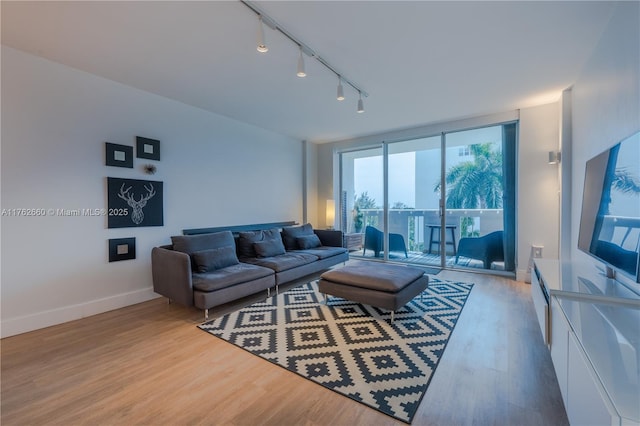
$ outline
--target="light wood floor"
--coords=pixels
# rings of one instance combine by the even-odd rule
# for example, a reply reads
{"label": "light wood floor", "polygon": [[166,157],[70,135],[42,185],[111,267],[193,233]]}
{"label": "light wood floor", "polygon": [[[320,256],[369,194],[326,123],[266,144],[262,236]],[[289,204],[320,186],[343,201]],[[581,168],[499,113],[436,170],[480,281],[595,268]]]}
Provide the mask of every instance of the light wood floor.
{"label": "light wood floor", "polygon": [[[164,298],[65,324],[1,340],[1,425],[211,425],[215,424],[330,425],[381,425],[404,424],[385,415],[313,383],[199,330],[196,326],[202,319],[201,311],[168,304]],[[543,343],[533,309],[529,285],[494,276],[445,271],[437,277],[476,283],[414,420],[413,425],[568,425],[548,350]]]}

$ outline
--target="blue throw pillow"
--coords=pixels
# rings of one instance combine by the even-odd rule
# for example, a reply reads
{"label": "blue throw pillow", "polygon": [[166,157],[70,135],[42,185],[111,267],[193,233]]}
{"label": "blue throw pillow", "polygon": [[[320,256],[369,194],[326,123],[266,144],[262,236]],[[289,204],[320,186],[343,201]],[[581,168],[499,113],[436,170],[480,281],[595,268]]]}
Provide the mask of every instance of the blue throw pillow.
{"label": "blue throw pillow", "polygon": [[271,257],[279,255],[285,254],[285,248],[281,239],[272,239],[253,243],[254,249],[258,257]]}
{"label": "blue throw pillow", "polygon": [[263,231],[249,231],[247,232],[240,232],[239,237],[237,242],[239,255],[243,258],[251,258],[256,257],[256,253],[254,249],[253,244],[263,240]]}
{"label": "blue throw pillow", "polygon": [[298,249],[298,245],[296,239],[303,236],[310,235],[314,235],[313,228],[311,224],[307,223],[307,224],[300,226],[283,227],[282,232],[282,237],[285,246],[287,250],[294,250]]}
{"label": "blue throw pillow", "polygon": [[322,245],[320,239],[315,233],[311,235],[306,235],[295,238],[298,246],[300,250],[309,249],[320,247]]}
{"label": "blue throw pillow", "polygon": [[282,238],[279,229],[275,228],[274,229],[253,231],[240,232],[238,240],[238,252],[241,258],[253,258],[257,256],[254,246],[255,243],[270,240],[276,240],[282,242]]}

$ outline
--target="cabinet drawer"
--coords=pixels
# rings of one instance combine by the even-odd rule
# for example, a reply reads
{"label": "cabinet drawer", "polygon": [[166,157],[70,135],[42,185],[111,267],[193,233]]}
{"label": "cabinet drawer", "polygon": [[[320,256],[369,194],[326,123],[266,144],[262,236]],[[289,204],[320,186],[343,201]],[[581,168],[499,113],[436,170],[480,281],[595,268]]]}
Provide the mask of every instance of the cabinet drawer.
{"label": "cabinet drawer", "polygon": [[568,341],[568,395],[566,407],[568,417],[571,425],[620,425],[620,420],[607,395],[600,383],[595,377],[591,365],[576,339],[575,335],[571,332]]}
{"label": "cabinet drawer", "polygon": [[547,301],[543,292],[536,274],[532,270],[531,279],[531,292],[535,310],[542,334],[543,340],[548,346],[551,343],[549,327],[549,307]]}

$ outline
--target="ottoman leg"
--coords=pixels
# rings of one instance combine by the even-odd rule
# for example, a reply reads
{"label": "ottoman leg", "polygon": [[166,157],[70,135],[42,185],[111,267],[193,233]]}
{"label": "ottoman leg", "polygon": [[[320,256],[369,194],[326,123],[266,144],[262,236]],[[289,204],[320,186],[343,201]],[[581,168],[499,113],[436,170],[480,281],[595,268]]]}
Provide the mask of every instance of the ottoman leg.
{"label": "ottoman leg", "polygon": [[391,324],[393,324],[394,323],[395,311],[391,311]]}

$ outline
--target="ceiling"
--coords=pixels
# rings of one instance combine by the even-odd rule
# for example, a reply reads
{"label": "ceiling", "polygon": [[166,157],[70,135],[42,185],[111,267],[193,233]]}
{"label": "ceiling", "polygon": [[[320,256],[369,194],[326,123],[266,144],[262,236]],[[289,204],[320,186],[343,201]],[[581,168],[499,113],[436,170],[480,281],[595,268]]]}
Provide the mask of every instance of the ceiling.
{"label": "ceiling", "polygon": [[24,1],[2,1],[2,40],[3,44],[115,81],[301,140],[327,142],[548,103],[557,100],[562,90],[572,85],[595,47],[616,4],[612,2],[437,1],[306,1],[254,2],[264,12],[370,95],[364,99],[365,114],[356,114],[357,92],[345,85],[346,101],[336,101],[337,77],[311,57],[306,57],[307,78],[296,77],[298,47],[278,32],[266,27],[265,34],[269,52],[263,55],[256,51],[258,16],[239,1],[40,2]]}

